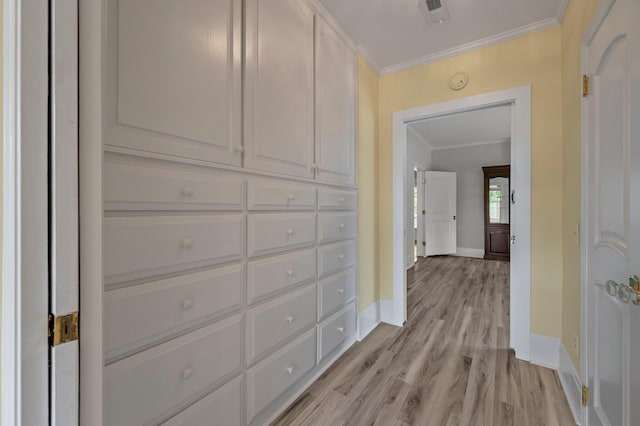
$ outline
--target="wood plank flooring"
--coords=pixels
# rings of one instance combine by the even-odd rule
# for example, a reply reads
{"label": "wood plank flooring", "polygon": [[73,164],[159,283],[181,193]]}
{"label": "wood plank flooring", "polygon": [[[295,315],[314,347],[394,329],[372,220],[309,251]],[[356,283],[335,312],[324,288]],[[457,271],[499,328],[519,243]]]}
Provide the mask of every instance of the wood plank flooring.
{"label": "wood plank flooring", "polygon": [[517,360],[509,346],[509,264],[505,262],[446,256],[420,259],[414,268],[408,272],[408,321],[403,329],[381,323],[366,339],[352,347],[296,400],[272,425],[372,425],[395,426],[413,425],[556,426],[575,425],[556,373],[552,370]]}

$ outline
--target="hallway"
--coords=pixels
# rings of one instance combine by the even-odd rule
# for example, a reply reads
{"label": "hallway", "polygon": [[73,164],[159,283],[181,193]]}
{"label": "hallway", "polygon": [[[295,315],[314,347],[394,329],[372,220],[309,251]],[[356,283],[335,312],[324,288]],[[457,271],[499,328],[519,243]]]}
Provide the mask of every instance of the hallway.
{"label": "hallway", "polygon": [[486,425],[557,425],[562,426],[575,424],[555,371],[517,360],[509,348],[509,263],[460,257],[446,257],[419,258],[416,266],[408,272],[408,321],[402,329],[381,323],[363,342],[355,345],[300,396],[273,424],[278,425]]}

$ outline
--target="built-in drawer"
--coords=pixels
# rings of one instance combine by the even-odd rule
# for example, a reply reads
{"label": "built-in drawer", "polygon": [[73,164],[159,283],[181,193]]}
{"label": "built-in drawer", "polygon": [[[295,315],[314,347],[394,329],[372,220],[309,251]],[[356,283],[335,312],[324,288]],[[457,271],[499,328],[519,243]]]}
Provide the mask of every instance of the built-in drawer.
{"label": "built-in drawer", "polygon": [[356,287],[355,268],[350,269],[329,277],[319,282],[318,289],[318,297],[319,303],[318,318],[322,319],[336,310],[342,307],[355,298]]}
{"label": "built-in drawer", "polygon": [[238,315],[198,330],[107,366],[104,370],[104,403],[105,425],[136,425],[156,423],[172,411],[213,387],[225,377],[241,370],[241,316]]}
{"label": "built-in drawer", "polygon": [[357,192],[328,189],[319,189],[319,193],[318,197],[319,201],[319,210],[355,210],[357,206]]}
{"label": "built-in drawer", "polygon": [[263,305],[252,309],[247,312],[247,360],[249,364],[263,353],[276,346],[288,338],[314,325],[316,321],[316,285],[307,287]]}
{"label": "built-in drawer", "polygon": [[318,240],[321,242],[329,242],[355,238],[357,229],[356,224],[356,215],[353,213],[320,213],[318,220]]}
{"label": "built-in drawer", "polygon": [[227,215],[209,215],[106,217],[104,221],[104,252],[105,283],[109,284],[229,261],[237,260],[242,257],[244,240],[243,214],[229,214]]}
{"label": "built-in drawer", "polygon": [[250,214],[248,217],[248,257],[263,255],[289,249],[311,245],[315,242],[315,225],[316,217],[315,213],[288,213],[284,214]]}
{"label": "built-in drawer", "polygon": [[248,302],[252,303],[272,293],[315,279],[316,262],[315,249],[308,249],[303,251],[252,261],[248,263],[248,274],[247,288]]}
{"label": "built-in drawer", "polygon": [[355,240],[325,246],[318,248],[318,272],[320,279],[334,273],[345,269],[354,265],[356,260],[356,253]]}
{"label": "built-in drawer", "polygon": [[105,309],[104,316],[105,332],[104,336],[107,362],[154,343],[181,331],[213,318],[218,315],[239,308],[243,297],[243,269],[240,264],[156,281],[105,292]]}
{"label": "built-in drawer", "polygon": [[195,403],[163,424],[163,426],[200,426],[214,424],[228,426],[241,426],[241,412],[242,408],[241,401],[242,377],[239,377]]}
{"label": "built-in drawer", "polygon": [[104,194],[105,210],[243,210],[245,180],[238,176],[207,173],[196,167],[168,163],[167,167],[153,166],[143,163],[139,164],[130,162],[124,163],[105,161]]}
{"label": "built-in drawer", "polygon": [[356,319],[355,308],[355,304],[352,304],[341,311],[337,313],[318,325],[318,362],[328,355],[342,343],[351,338],[355,335]]}
{"label": "built-in drawer", "polygon": [[276,181],[268,181],[256,180],[249,182],[248,191],[248,206],[249,210],[315,210],[316,206],[316,187],[308,185],[284,183]]}
{"label": "built-in drawer", "polygon": [[316,363],[316,337],[315,329],[301,336],[274,354],[247,371],[247,414],[249,422],[261,411],[314,367]]}

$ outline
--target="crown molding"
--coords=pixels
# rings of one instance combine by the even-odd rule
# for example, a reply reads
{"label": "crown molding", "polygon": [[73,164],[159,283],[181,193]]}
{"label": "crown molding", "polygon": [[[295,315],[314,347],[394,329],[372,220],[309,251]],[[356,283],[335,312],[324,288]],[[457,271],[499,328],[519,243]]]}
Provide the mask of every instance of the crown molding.
{"label": "crown molding", "polygon": [[375,62],[370,54],[366,48],[362,45],[358,45],[356,52],[359,56],[363,58],[373,70],[377,76],[380,76],[380,69],[376,62]]}
{"label": "crown molding", "polygon": [[569,0],[561,0],[558,6],[555,17],[558,24],[561,25],[563,21],[569,2]]}
{"label": "crown molding", "polygon": [[443,147],[437,147],[431,149],[434,151],[438,151],[450,149],[461,148],[480,146],[506,143],[510,143],[511,138],[506,138],[504,139],[491,141],[487,141],[475,142],[467,144],[455,145]]}
{"label": "crown molding", "polygon": [[435,149],[432,145],[428,143],[424,137],[420,134],[418,133],[416,129],[409,125],[407,127],[408,132],[409,132],[417,138],[422,143],[429,149],[433,151]]}
{"label": "crown molding", "polygon": [[481,48],[490,46],[522,36],[553,27],[559,25],[559,23],[555,16],[541,21],[523,26],[492,36],[481,39],[449,49],[395,65],[380,68],[380,75],[386,75],[433,62]]}
{"label": "crown molding", "polygon": [[306,0],[308,4],[313,8],[317,15],[323,18],[330,27],[337,32],[339,36],[343,39],[354,52],[356,52],[358,47],[351,37],[346,33],[342,27],[326,8],[321,4],[319,0]]}

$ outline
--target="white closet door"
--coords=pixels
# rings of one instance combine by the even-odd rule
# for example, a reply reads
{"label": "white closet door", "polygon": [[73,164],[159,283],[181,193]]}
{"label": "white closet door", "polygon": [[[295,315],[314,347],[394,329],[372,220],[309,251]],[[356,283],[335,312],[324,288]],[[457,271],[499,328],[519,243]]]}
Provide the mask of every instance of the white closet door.
{"label": "white closet door", "polygon": [[354,53],[338,34],[325,22],[317,16],[316,21],[316,143],[315,148],[316,178],[323,181],[348,184],[353,184],[355,175],[355,135],[354,100],[355,96],[354,87]]}
{"label": "white closet door", "polygon": [[128,0],[107,2],[107,101],[106,144],[164,154],[234,165],[241,165],[241,0],[210,1],[206,0]]}
{"label": "white closet door", "polygon": [[305,177],[313,177],[314,88],[313,84],[314,68],[314,47],[313,12],[306,3],[298,0],[248,0],[246,4],[246,67],[245,136],[246,150],[245,165],[250,168]]}

